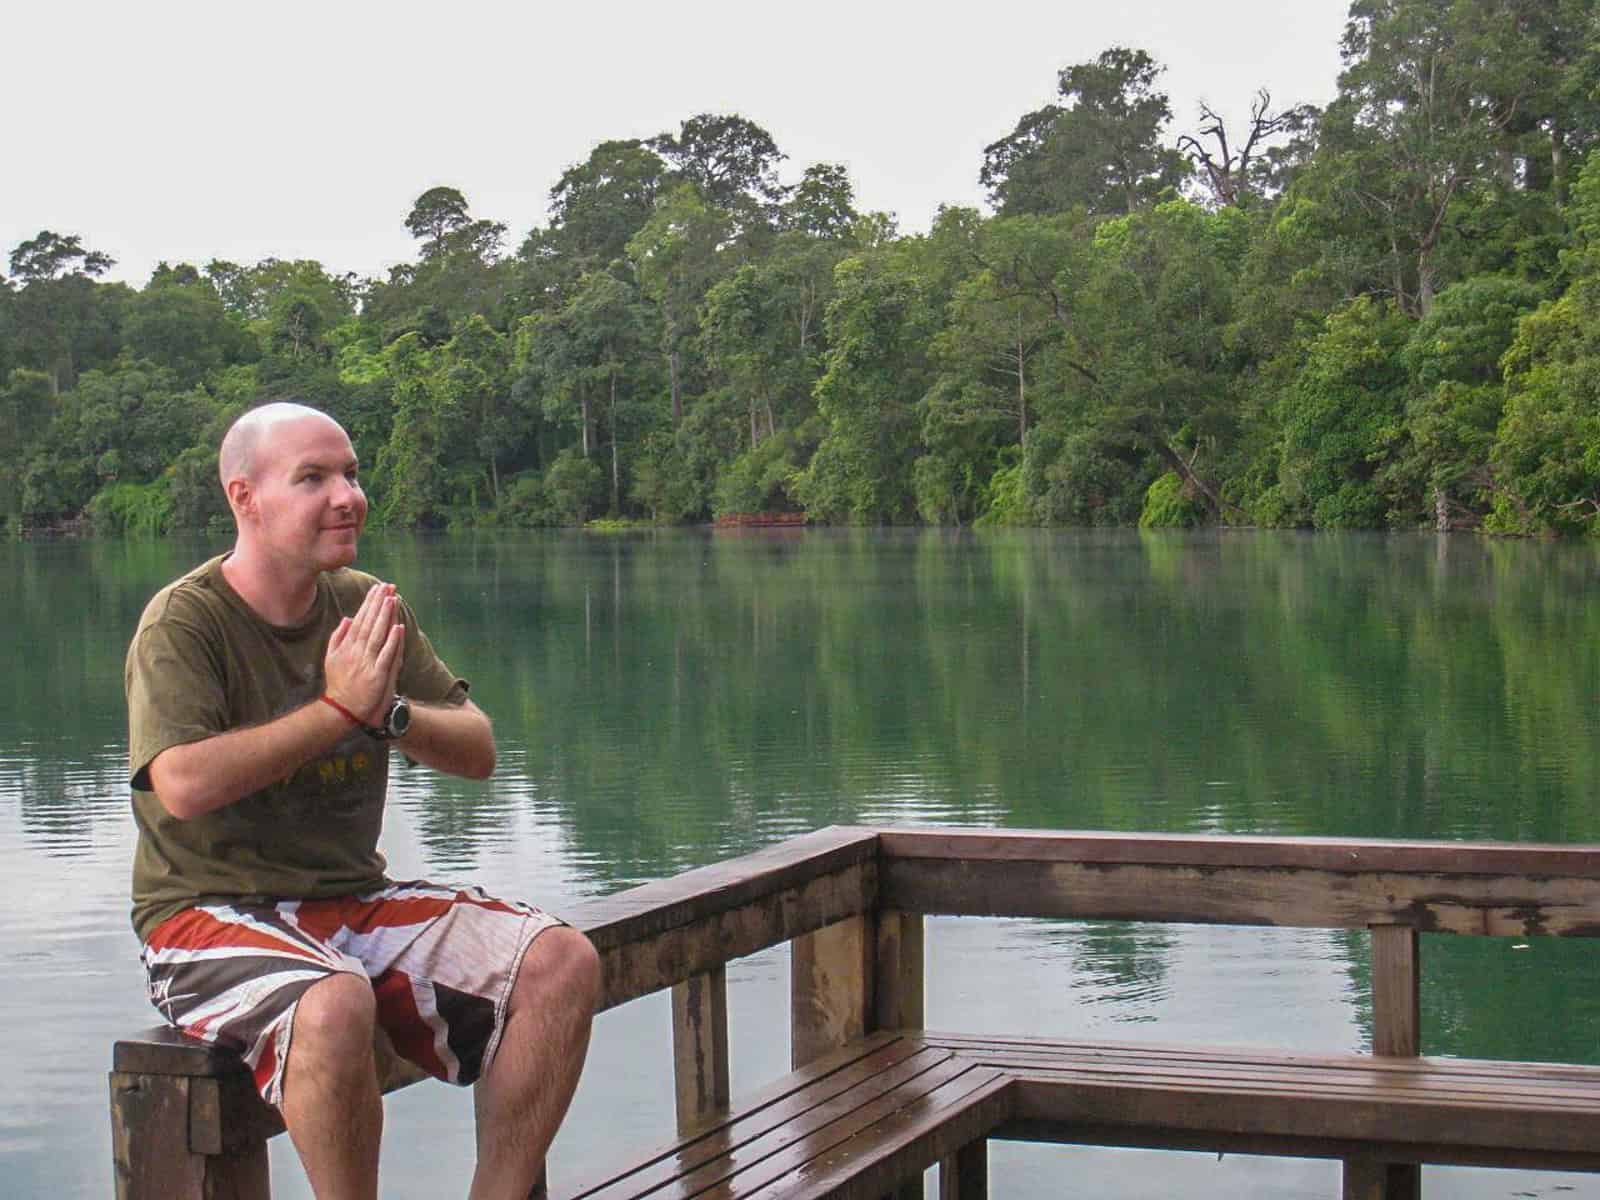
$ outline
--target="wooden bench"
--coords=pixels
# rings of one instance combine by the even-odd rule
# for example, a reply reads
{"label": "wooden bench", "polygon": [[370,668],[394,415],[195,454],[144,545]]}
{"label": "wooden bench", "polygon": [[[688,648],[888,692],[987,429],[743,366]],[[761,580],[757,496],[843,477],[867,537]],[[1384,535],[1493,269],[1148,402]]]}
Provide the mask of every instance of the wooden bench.
{"label": "wooden bench", "polygon": [[985,1194],[982,1142],[987,1138],[1331,1158],[1370,1165],[1368,1190],[1380,1195],[1379,1166],[1426,1163],[1600,1171],[1600,1068],[1515,1062],[1278,1053],[1268,1051],[910,1032],[875,1034],[794,1074],[637,1162],[575,1189],[554,1192],[567,1200],[626,1200],[694,1197],[876,1200],[942,1163],[941,1195],[969,1200]]}
{"label": "wooden bench", "polygon": [[[986,1138],[1342,1158],[1346,1200],[1408,1200],[1420,1191],[1420,1162],[1600,1171],[1600,1067],[1421,1058],[1419,930],[1497,936],[1600,936],[1600,857],[1583,847],[931,830],[832,829],[589,903],[573,916],[602,952],[605,1008],[670,986],[679,1138],[577,1189],[557,1178],[552,1191],[570,1199],[921,1196],[921,1172],[938,1162],[944,1200],[977,1200],[987,1194]],[[1306,926],[1369,931],[1374,1054],[1327,1055],[1203,1045],[1159,1046],[923,1032],[923,913]],[[114,1155],[122,1200],[266,1199],[265,1138],[280,1128],[233,1057],[161,1032],[117,1043],[112,1079]],[[794,1072],[738,1105],[729,1104],[725,963],[783,941],[792,943],[790,1035]]]}
{"label": "wooden bench", "polygon": [[823,1057],[644,1157],[576,1188],[555,1187],[552,1194],[567,1200],[618,1200],[682,1198],[830,1197],[877,1200],[965,1146],[981,1141],[1010,1114],[1007,1073],[982,1064],[958,1051],[925,1043],[913,1035],[881,1033]]}

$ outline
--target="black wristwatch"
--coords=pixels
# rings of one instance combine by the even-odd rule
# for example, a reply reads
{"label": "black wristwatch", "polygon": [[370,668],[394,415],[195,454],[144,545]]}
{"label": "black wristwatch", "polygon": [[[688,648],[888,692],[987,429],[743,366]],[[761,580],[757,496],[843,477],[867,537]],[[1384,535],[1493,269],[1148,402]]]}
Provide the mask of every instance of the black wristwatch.
{"label": "black wristwatch", "polygon": [[386,711],[381,725],[364,727],[366,733],[377,740],[384,741],[399,739],[405,735],[411,725],[411,709],[409,703],[404,697],[396,695]]}

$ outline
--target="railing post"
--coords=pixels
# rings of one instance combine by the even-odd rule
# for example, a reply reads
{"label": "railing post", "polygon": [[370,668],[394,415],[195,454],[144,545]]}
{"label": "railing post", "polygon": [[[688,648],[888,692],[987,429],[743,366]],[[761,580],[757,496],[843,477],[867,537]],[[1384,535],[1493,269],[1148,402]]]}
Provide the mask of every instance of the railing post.
{"label": "railing post", "polygon": [[830,1051],[864,1036],[874,1012],[873,993],[876,972],[873,960],[876,941],[876,922],[869,914],[858,914],[791,940],[791,1064],[797,1069]]}
{"label": "railing post", "polygon": [[924,941],[923,916],[917,913],[886,910],[878,913],[876,924],[875,980],[873,990],[874,1014],[872,1028],[919,1030],[924,1026]]}
{"label": "railing post", "polygon": [[[1418,933],[1413,925],[1387,923],[1370,925],[1373,1008],[1373,1054],[1388,1057],[1416,1057],[1420,1052],[1420,978]],[[1421,1167],[1417,1164],[1376,1162],[1371,1160],[1347,1160],[1344,1166],[1344,1200],[1419,1200]]]}
{"label": "railing post", "polygon": [[[872,997],[873,1017],[870,1028],[874,1030],[902,1029],[919,1031],[924,1025],[924,943],[922,914],[892,910],[880,910],[875,917]],[[922,1179],[905,1181],[892,1195],[892,1200],[922,1200]],[[985,1144],[981,1141],[976,1144],[981,1152]],[[945,1169],[941,1166],[941,1181],[945,1176]]]}
{"label": "railing post", "polygon": [[939,1200],[986,1200],[988,1193],[988,1172],[987,1141],[981,1139],[968,1144],[952,1155],[942,1160],[939,1169]]}
{"label": "railing post", "polygon": [[1420,998],[1419,937],[1414,925],[1378,924],[1370,927],[1374,1025],[1373,1052],[1381,1056],[1414,1057],[1420,1054]]}
{"label": "railing post", "polygon": [[680,1134],[687,1132],[714,1112],[727,1109],[730,1094],[726,977],[725,966],[719,966],[690,978],[672,987],[673,1050],[677,1124]]}

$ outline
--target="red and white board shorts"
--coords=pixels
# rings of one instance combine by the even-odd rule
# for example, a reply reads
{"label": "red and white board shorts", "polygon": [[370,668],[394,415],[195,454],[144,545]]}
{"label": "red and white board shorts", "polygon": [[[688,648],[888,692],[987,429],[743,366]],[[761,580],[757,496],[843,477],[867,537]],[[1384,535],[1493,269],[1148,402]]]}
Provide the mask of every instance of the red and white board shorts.
{"label": "red and white board shorts", "polygon": [[460,1085],[472,1084],[488,1069],[500,1041],[512,988],[526,949],[543,930],[564,922],[530,905],[493,899],[477,888],[404,881],[361,895],[260,904],[204,905],[185,910],[158,925],[142,951],[151,1001],[170,1023],[194,1038],[236,1046],[253,1072],[257,1089],[270,1104],[280,1105],[297,1001],[309,987],[337,971],[369,979],[377,998],[377,1019],[398,1053],[433,1076]]}

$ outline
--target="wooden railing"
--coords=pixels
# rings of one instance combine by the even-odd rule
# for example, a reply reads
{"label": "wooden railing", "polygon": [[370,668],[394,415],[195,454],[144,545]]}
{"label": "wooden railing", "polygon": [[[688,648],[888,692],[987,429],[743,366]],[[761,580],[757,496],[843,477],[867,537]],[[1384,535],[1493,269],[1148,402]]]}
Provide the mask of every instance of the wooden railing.
{"label": "wooden railing", "polygon": [[[877,1029],[918,1029],[924,1024],[923,915],[941,914],[1368,929],[1372,934],[1373,1051],[1386,1056],[1416,1056],[1420,1046],[1418,934],[1600,936],[1600,856],[1587,848],[1540,845],[937,829],[833,827],[752,854],[582,904],[567,916],[594,941],[604,963],[604,1009],[665,988],[672,988],[673,1065],[679,1129],[689,1132],[729,1103],[729,1057],[725,966],[729,961],[784,942],[792,943],[791,1046],[796,1067]],[[246,1144],[273,1128],[272,1117],[247,1088],[224,1086],[187,1114],[188,1150],[215,1156],[207,1169],[225,1175],[228,1156],[254,1156],[251,1174],[264,1170],[264,1157]],[[1347,1194],[1414,1195],[1417,1168],[1352,1161],[1347,1167]],[[159,1075],[161,1048],[146,1038],[119,1043],[112,1090],[115,1121],[119,1086],[138,1092],[142,1078]],[[173,1150],[145,1146],[126,1120],[117,1123],[119,1195],[141,1200],[139,1156]],[[262,1182],[236,1188],[237,1194],[266,1194]],[[1350,1176],[1377,1171],[1385,1178],[1364,1182]]]}

